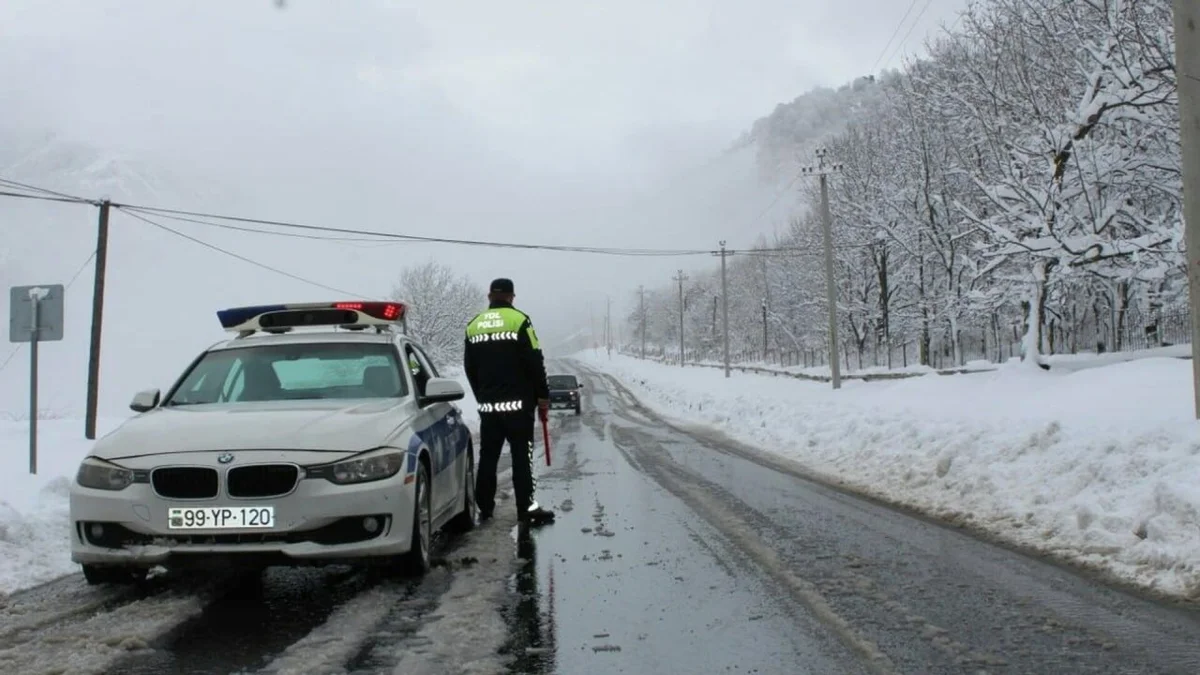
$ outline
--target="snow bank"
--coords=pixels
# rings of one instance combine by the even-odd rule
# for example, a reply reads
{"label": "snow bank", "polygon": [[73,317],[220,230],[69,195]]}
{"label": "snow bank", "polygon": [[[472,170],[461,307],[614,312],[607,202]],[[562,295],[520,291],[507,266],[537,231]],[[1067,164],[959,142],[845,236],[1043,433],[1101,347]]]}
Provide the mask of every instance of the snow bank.
{"label": "snow bank", "polygon": [[837,393],[828,384],[737,373],[728,381],[719,370],[670,366],[586,351],[574,358],[616,376],[652,408],[674,418],[717,426],[729,435],[795,461],[813,474],[950,521],[973,526],[1011,542],[1108,572],[1151,590],[1200,600],[1200,424],[1193,420],[1191,362],[1174,358],[1149,358],[1080,370],[1037,371],[1006,365],[993,372],[872,382],[846,381]]}
{"label": "snow bank", "polygon": [[[69,545],[68,488],[81,460],[90,450],[93,443],[84,437],[84,420],[39,420],[38,429],[38,473],[32,476],[28,471],[28,422],[0,421],[0,558],[0,595],[77,571],[78,567],[70,561]],[[120,424],[122,419],[99,419],[97,426],[98,434],[103,435]]]}

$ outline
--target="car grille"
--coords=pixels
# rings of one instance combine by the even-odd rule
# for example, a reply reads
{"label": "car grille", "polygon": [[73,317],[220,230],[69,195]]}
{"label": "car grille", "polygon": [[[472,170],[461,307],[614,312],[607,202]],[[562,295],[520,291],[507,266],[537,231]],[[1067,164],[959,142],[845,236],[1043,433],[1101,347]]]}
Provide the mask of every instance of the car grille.
{"label": "car grille", "polygon": [[176,499],[202,499],[215,497],[218,492],[218,475],[216,469],[199,467],[166,467],[153,470],[151,474],[151,480],[154,491],[161,497]]}
{"label": "car grille", "polygon": [[271,464],[269,465],[255,465],[231,468],[228,472],[226,480],[228,496],[243,498],[268,497],[283,495],[292,491],[299,477],[298,466],[285,464]]}

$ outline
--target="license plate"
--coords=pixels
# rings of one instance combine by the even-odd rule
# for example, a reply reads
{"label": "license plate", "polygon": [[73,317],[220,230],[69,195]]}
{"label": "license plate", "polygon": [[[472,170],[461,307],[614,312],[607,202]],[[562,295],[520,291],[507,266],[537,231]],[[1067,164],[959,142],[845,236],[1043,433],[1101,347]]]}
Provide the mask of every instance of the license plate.
{"label": "license plate", "polygon": [[257,507],[192,507],[170,508],[168,514],[168,529],[186,529],[190,530],[207,529],[266,529],[274,527],[274,511],[272,506],[261,506]]}

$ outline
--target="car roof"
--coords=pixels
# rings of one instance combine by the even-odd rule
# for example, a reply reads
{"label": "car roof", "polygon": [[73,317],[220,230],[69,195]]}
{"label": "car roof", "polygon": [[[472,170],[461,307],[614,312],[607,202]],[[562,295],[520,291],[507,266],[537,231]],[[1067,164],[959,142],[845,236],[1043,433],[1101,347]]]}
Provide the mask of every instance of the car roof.
{"label": "car roof", "polygon": [[404,336],[389,332],[380,333],[373,331],[324,331],[291,332],[282,334],[268,334],[260,333],[248,337],[225,340],[212,345],[207,351],[218,351],[228,349],[286,344],[356,343],[377,344],[389,344],[400,338],[409,339]]}

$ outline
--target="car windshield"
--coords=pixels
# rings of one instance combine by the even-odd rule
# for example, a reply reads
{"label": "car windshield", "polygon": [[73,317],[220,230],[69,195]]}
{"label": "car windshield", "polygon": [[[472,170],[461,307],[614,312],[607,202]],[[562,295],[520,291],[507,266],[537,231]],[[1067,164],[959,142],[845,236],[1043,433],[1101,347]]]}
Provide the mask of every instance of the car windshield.
{"label": "car windshield", "polygon": [[548,387],[551,389],[574,389],[578,388],[578,382],[575,376],[571,375],[554,375],[547,378]]}
{"label": "car windshield", "polygon": [[204,404],[317,399],[354,399],[399,397],[407,395],[408,389],[393,345],[378,343],[317,343],[313,344],[263,344],[207,352],[194,366],[164,404],[168,406]]}

